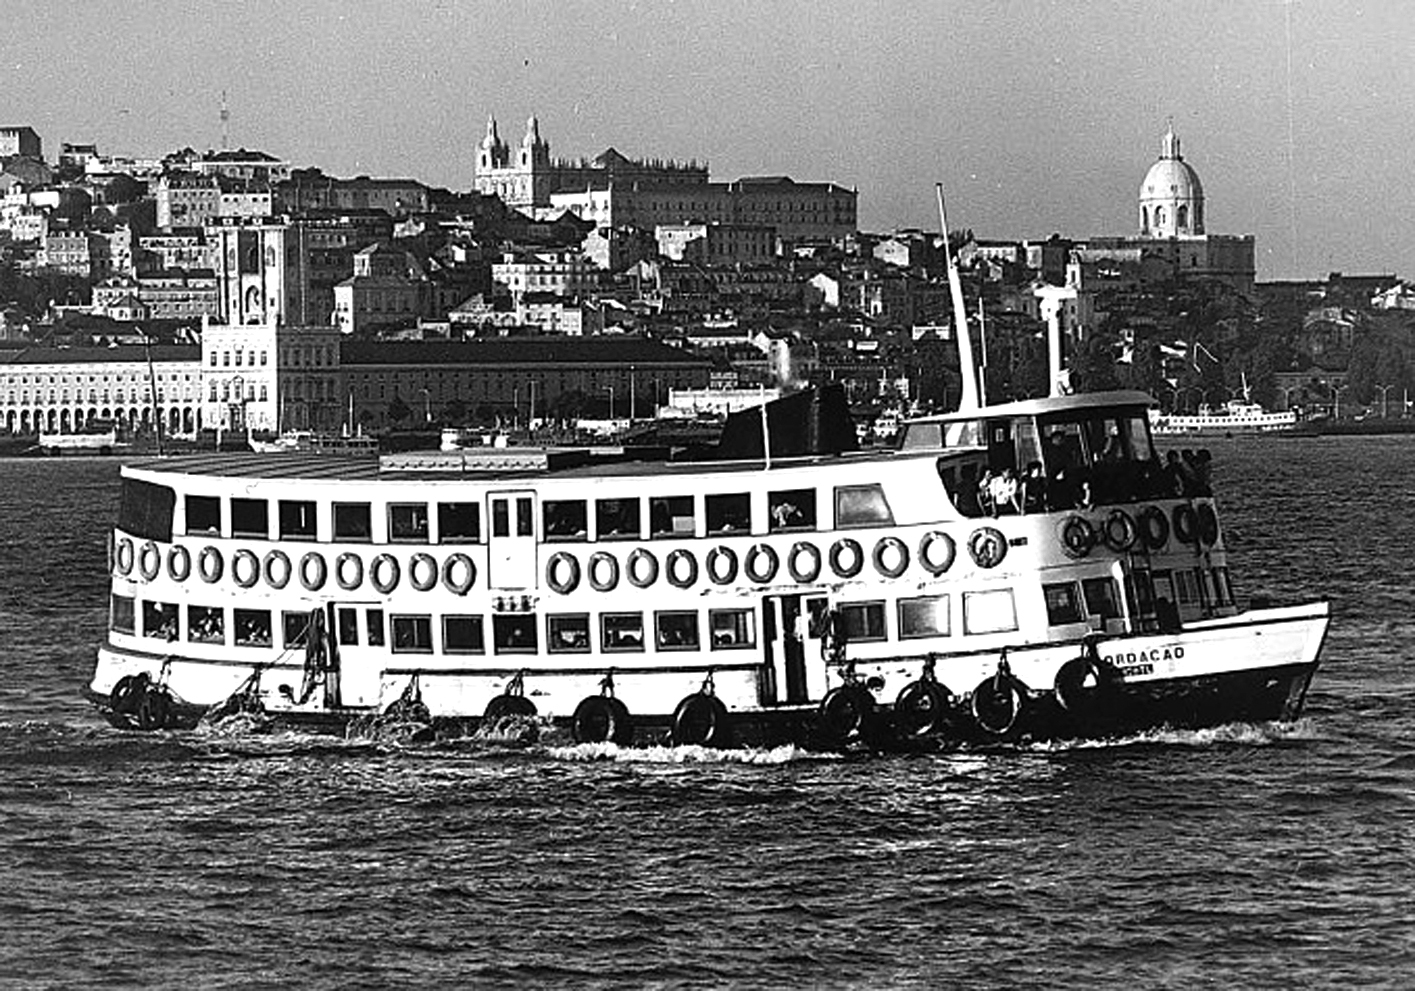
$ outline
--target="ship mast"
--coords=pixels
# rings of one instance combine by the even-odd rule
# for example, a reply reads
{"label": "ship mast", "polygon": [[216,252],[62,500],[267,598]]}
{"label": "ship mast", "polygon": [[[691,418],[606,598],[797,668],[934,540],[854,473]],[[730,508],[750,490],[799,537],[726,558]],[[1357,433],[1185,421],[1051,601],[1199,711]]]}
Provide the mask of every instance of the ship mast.
{"label": "ship mast", "polygon": [[977,369],[973,354],[960,278],[953,258],[949,239],[942,183],[936,183],[936,192],[952,303],[959,356],[962,388],[958,406],[959,413],[977,409],[980,405]]}

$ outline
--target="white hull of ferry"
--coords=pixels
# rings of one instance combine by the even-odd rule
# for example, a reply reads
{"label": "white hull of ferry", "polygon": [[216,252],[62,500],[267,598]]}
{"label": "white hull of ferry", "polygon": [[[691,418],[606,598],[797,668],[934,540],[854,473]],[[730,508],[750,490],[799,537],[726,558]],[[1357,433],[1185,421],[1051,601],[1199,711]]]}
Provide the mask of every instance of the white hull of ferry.
{"label": "white hull of ferry", "polygon": [[1151,429],[1154,436],[1223,436],[1288,432],[1297,428],[1296,413],[1290,412],[1247,412],[1229,415],[1212,415],[1158,414],[1152,418]]}

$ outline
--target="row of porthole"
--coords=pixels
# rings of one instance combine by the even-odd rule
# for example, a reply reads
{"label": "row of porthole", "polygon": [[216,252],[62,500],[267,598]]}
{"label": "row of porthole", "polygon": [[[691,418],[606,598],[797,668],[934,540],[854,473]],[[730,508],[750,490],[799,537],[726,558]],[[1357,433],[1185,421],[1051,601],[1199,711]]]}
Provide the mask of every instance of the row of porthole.
{"label": "row of porthole", "polygon": [[[283,551],[274,548],[261,557],[247,549],[239,549],[230,558],[229,568],[232,581],[241,588],[252,588],[262,580],[273,589],[282,590],[295,578],[307,592],[321,591],[331,576],[342,591],[358,590],[366,578],[378,593],[387,594],[397,588],[404,570],[397,557],[389,553],[378,553],[366,567],[360,555],[348,551],[335,557],[332,569],[322,553],[310,551],[295,562]],[[407,568],[408,582],[417,591],[429,591],[440,583],[454,594],[466,595],[476,582],[476,565],[468,555],[459,552],[448,555],[440,566],[431,554],[419,552],[410,557]],[[194,572],[204,583],[213,584],[221,580],[228,566],[219,548],[207,545],[194,558],[186,546],[174,545],[167,552],[165,563],[167,577],[176,582],[186,582]],[[119,539],[114,550],[114,570],[124,578],[136,572],[145,582],[155,580],[164,567],[162,552],[155,542],[147,541],[137,548],[130,538]]]}
{"label": "row of porthole", "polygon": [[1171,532],[1181,543],[1214,546],[1220,537],[1217,516],[1212,506],[1206,503],[1195,506],[1183,502],[1175,507],[1171,518],[1158,506],[1146,506],[1135,518],[1122,509],[1113,509],[1099,525],[1094,525],[1083,516],[1072,514],[1058,528],[1062,547],[1069,556],[1077,558],[1087,555],[1099,541],[1116,553],[1126,552],[1141,544],[1148,550],[1160,550],[1168,542]]}
{"label": "row of porthole", "polygon": [[[592,553],[583,567],[576,556],[564,550],[551,555],[546,564],[545,584],[560,595],[576,591],[583,578],[594,591],[607,592],[617,588],[622,578],[635,588],[648,588],[662,575],[669,584],[682,590],[694,586],[703,572],[713,585],[728,586],[741,574],[754,584],[765,585],[775,580],[783,565],[783,556],[769,544],[757,543],[740,558],[734,549],[720,545],[707,552],[701,564],[690,549],[674,549],[662,561],[649,549],[638,548],[629,553],[622,566],[617,558],[606,550]],[[879,538],[869,556],[860,542],[850,537],[838,539],[825,554],[817,544],[803,540],[795,542],[784,555],[785,568],[793,581],[803,585],[818,581],[827,566],[836,579],[849,580],[859,575],[868,560],[883,578],[899,578],[911,563],[911,547],[896,535]],[[935,577],[952,567],[957,553],[954,538],[941,531],[930,531],[922,536],[914,555],[923,569]],[[970,536],[967,547],[975,563],[982,568],[994,568],[1005,556],[1008,544],[1004,534],[992,527],[980,527]]]}

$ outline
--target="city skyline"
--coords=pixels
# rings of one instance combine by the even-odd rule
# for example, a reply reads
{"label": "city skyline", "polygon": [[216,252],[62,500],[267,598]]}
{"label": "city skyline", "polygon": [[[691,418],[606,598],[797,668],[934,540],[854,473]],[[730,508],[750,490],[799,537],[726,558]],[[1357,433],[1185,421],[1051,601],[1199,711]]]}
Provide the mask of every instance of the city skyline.
{"label": "city skyline", "polygon": [[948,188],[951,224],[989,238],[1116,235],[1135,232],[1137,190],[1171,119],[1209,199],[1209,232],[1256,235],[1259,279],[1318,278],[1330,271],[1415,273],[1415,253],[1398,210],[1415,181],[1396,140],[1409,101],[1396,99],[1415,73],[1401,56],[1415,32],[1393,4],[1272,3],[963,5],[779,4],[764,12],[745,3],[546,6],[534,3],[252,4],[175,10],[152,2],[57,7],[19,0],[0,45],[8,95],[0,124],[34,126],[53,161],[62,143],[97,143],[104,154],[161,155],[182,146],[221,147],[221,93],[228,93],[230,142],[340,175],[407,177],[455,189],[471,188],[475,147],[492,113],[512,143],[535,113],[556,157],[590,156],[612,145],[630,156],[707,160],[716,180],[775,173],[858,188],[861,228],[936,227],[932,183]]}

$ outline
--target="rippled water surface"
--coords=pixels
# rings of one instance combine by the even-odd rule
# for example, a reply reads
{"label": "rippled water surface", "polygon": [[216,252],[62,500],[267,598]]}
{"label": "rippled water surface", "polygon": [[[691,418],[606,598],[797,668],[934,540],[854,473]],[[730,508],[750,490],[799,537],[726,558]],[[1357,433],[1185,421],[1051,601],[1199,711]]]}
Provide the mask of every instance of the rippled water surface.
{"label": "rippled water surface", "polygon": [[1246,987],[1410,987],[1415,980],[1415,603],[1408,560],[1415,549],[1415,438],[1231,440],[1212,444],[1238,591],[1283,600],[1329,596],[1336,615],[1305,718],[1294,726],[1232,726],[1201,733],[1162,733],[1112,744],[910,758],[838,758],[790,750],[711,754],[693,750],[517,749],[467,745],[404,748],[309,736],[203,732],[140,737],[108,728],[79,699],[105,620],[104,530],[115,512],[117,464],[108,460],[0,461],[0,986],[21,987],[297,987],[309,989],[521,985],[613,986]]}

